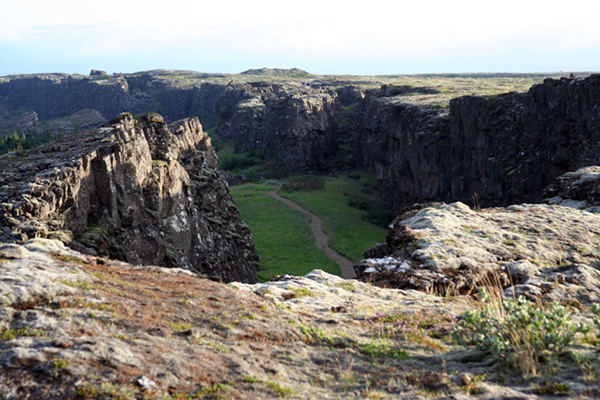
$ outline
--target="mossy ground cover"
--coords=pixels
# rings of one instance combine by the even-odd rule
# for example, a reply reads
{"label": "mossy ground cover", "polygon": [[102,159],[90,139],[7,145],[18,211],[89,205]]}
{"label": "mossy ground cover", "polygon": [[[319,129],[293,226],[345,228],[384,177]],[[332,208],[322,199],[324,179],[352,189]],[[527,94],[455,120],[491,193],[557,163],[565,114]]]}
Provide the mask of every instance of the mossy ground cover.
{"label": "mossy ground cover", "polygon": [[[308,191],[281,192],[280,195],[297,202],[322,219],[325,232],[330,238],[329,246],[333,248],[339,253],[354,261],[360,261],[363,257],[362,252],[385,239],[385,229],[377,226],[365,220],[366,211],[349,206],[349,200],[359,198],[372,204],[383,206],[382,202],[371,188],[375,185],[375,179],[374,174],[369,172],[360,172],[352,174],[355,178],[343,176],[326,179],[323,189]],[[360,180],[355,177],[360,175]]]}
{"label": "mossy ground cover", "polygon": [[303,275],[314,269],[321,269],[334,274],[340,274],[339,267],[314,246],[313,238],[304,216],[300,213],[289,208],[279,201],[265,195],[270,191],[274,191],[275,187],[262,184],[247,184],[231,187],[231,193],[244,221],[249,225],[257,251],[260,257],[260,265],[261,269],[258,274],[259,280],[268,280],[274,275],[282,274]]}

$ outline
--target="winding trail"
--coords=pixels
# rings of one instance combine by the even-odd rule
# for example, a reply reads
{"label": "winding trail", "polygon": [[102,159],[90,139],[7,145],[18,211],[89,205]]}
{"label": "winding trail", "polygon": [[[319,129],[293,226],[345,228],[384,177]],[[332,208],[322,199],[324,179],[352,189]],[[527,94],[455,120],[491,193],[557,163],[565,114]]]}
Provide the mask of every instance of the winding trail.
{"label": "winding trail", "polygon": [[315,244],[317,248],[324,252],[326,256],[334,262],[339,265],[342,277],[346,279],[350,279],[357,277],[353,268],[355,264],[354,262],[341,255],[333,249],[328,246],[329,238],[323,231],[323,224],[319,217],[309,211],[300,205],[291,200],[282,197],[275,191],[266,193],[266,195],[282,202],[290,208],[298,211],[309,217],[309,227],[313,234]]}

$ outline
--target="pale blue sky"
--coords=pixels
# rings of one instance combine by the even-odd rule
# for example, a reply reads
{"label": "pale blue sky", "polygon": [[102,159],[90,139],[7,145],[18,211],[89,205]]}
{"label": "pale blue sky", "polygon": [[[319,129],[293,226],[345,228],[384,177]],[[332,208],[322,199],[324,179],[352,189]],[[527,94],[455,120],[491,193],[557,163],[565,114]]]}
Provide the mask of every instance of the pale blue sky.
{"label": "pale blue sky", "polygon": [[301,68],[317,74],[396,74],[407,73],[600,71],[600,2],[573,0],[569,2],[549,1],[506,0],[501,2],[436,0],[339,2],[306,0],[298,2],[248,0],[215,2],[172,0],[155,4],[149,1],[129,0],[78,1],[70,0],[0,0],[0,76],[19,73],[51,72],[88,73],[93,68],[116,72],[133,72],[158,68],[187,69],[206,72],[237,72],[258,67]]}

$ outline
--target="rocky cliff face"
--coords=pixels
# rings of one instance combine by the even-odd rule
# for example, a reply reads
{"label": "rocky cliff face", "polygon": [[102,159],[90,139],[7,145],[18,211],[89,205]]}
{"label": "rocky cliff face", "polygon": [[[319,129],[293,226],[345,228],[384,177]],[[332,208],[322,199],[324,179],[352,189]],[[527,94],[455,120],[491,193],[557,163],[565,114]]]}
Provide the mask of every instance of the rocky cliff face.
{"label": "rocky cliff face", "polygon": [[160,115],[151,113],[137,120],[127,113],[103,127],[65,138],[20,154],[10,153],[0,158],[0,224],[2,228],[0,241],[22,242],[32,238],[54,237],[85,253],[121,258],[135,264],[177,266],[204,274],[218,276],[228,281],[237,280],[251,282],[256,281],[257,260],[249,230],[242,221],[229,195],[227,183],[220,176],[214,151],[197,118],[183,120],[168,126]]}
{"label": "rocky cliff face", "polygon": [[[151,111],[160,113],[169,122],[197,115],[206,126],[217,126],[221,112],[217,105],[223,92],[227,89],[228,85],[206,83],[182,86],[161,79],[162,74],[150,72],[140,74],[103,76],[87,76],[63,74],[51,74],[19,75],[0,78],[0,103],[4,103],[12,110],[34,110],[42,121],[65,117],[86,108],[95,110],[108,119],[113,119],[123,112],[138,114]],[[0,110],[0,121],[3,115]]]}
{"label": "rocky cliff face", "polygon": [[338,106],[335,96],[322,90],[288,90],[268,87],[263,93],[248,90],[253,96],[237,103],[230,118],[219,127],[221,132],[234,143],[234,147],[236,152],[258,150],[264,159],[276,161],[280,170],[287,173],[301,170],[320,171],[328,171],[332,168],[331,158],[336,154],[338,147],[335,133],[337,129],[336,111]]}
{"label": "rocky cliff face", "polygon": [[459,200],[473,204],[474,199],[484,205],[505,205],[517,202],[540,202],[542,190],[561,174],[581,167],[598,163],[600,128],[600,75],[594,75],[584,79],[547,80],[542,84],[533,86],[527,93],[502,95],[489,98],[468,96],[455,99],[450,102],[449,114],[421,108],[416,109],[396,101],[377,98],[369,102],[363,114],[357,146],[364,162],[375,167],[382,185],[382,195],[398,209],[418,201],[434,200],[449,201]]}
{"label": "rocky cliff face", "polygon": [[31,109],[36,111],[40,119],[46,120],[63,117],[86,108],[97,110],[110,120],[125,111],[134,111],[135,105],[135,98],[130,94],[127,81],[123,78],[116,78],[112,80],[95,80],[87,77],[65,74],[39,74],[37,75],[11,76],[10,78],[0,78],[0,96],[5,96],[13,108]]}
{"label": "rocky cliff face", "polygon": [[448,155],[447,133],[449,124],[446,114],[439,110],[433,110],[401,102],[396,98],[382,97],[377,93],[366,98],[357,111],[360,118],[354,145],[354,152],[357,163],[374,167],[380,182],[380,192],[383,198],[396,207],[414,202],[441,198],[443,188],[447,187],[452,176],[445,171],[443,161]]}
{"label": "rocky cliff face", "polygon": [[[216,127],[225,138],[233,142],[236,151],[256,150],[266,161],[274,160],[280,172],[291,172],[303,169],[314,171],[326,171],[331,169],[331,158],[337,154],[340,143],[338,132],[339,105],[336,92],[308,86],[297,82],[280,83],[276,82],[239,83],[219,84],[207,83],[182,85],[162,79],[163,73],[150,72],[142,74],[91,77],[56,74],[24,75],[0,78],[0,98],[4,98],[12,110],[35,110],[36,124],[40,125],[38,118],[43,121],[65,117],[86,108],[92,109],[104,117],[110,119],[125,111],[135,114],[151,111],[159,112],[168,122],[196,115],[207,126]],[[11,121],[6,122],[12,127],[17,125]],[[341,139],[346,140],[348,135],[343,134]]]}

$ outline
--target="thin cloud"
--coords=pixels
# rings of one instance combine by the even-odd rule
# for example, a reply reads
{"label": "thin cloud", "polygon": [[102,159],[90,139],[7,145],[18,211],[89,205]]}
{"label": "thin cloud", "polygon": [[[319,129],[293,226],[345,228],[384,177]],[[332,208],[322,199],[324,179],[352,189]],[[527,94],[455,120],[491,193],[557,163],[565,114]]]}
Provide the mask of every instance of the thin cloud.
{"label": "thin cloud", "polygon": [[[18,7],[7,7],[0,16],[0,52],[5,45],[30,57],[21,64],[29,69],[31,63],[39,63],[38,69],[44,66],[49,57],[55,57],[57,65],[63,60],[64,70],[71,70],[75,64],[113,63],[115,71],[149,65],[153,68],[180,66],[187,69],[218,70],[241,70],[258,65],[282,66],[290,63],[299,67],[313,66],[326,71],[341,67],[340,73],[395,73],[429,71],[445,72],[457,68],[515,69],[524,68],[539,70],[552,66],[554,70],[568,69],[568,65],[588,65],[586,69],[594,69],[600,61],[600,25],[595,21],[600,13],[600,2],[593,3],[583,0],[571,0],[566,8],[563,2],[547,0],[542,7],[536,2],[525,0],[505,0],[501,3],[466,0],[447,1],[429,0],[424,2],[372,0],[360,5],[310,0],[294,6],[274,0],[201,2],[171,0],[167,6],[153,7],[140,0],[104,0],[101,5],[72,0],[56,0],[51,3],[39,0],[24,0]],[[19,72],[0,64],[0,75]]]}
{"label": "thin cloud", "polygon": [[107,28],[108,27],[114,28],[119,26],[121,24],[115,23],[97,23],[93,24],[61,24],[42,26],[33,26],[29,28],[33,31],[54,32],[58,32],[69,31],[67,32],[76,31],[88,31]]}

